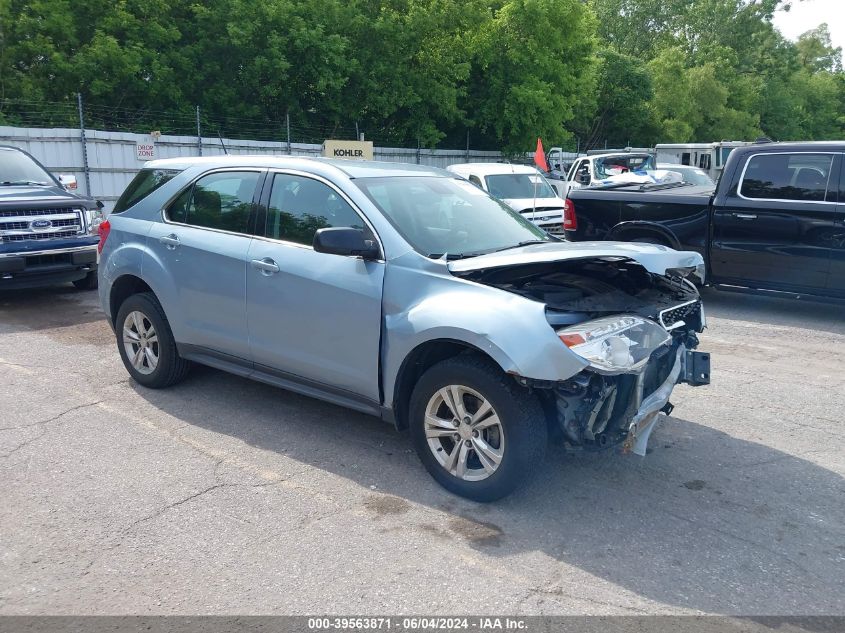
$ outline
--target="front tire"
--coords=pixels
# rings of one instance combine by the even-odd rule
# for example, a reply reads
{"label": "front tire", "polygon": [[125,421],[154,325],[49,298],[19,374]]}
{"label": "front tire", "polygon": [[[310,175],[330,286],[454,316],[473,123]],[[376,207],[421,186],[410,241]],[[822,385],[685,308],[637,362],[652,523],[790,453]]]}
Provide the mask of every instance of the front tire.
{"label": "front tire", "polygon": [[475,501],[488,502],[504,497],[528,480],[542,460],[547,442],[547,427],[540,401],[485,357],[474,355],[461,355],[438,363],[425,372],[415,387],[409,405],[410,432],[417,453],[426,468],[438,483],[451,492]]}
{"label": "front tire", "polygon": [[191,365],[179,355],[173,335],[161,305],[152,293],[141,293],[130,296],[122,303],[117,314],[115,330],[119,352],[122,360],[131,377],[141,385],[151,388],[163,388],[175,384],[184,379]]}

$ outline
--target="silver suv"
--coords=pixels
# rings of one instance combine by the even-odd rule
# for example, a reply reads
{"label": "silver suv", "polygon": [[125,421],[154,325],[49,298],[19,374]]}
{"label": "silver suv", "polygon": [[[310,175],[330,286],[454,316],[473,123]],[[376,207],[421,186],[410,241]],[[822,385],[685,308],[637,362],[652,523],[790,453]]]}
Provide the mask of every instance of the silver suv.
{"label": "silver suv", "polygon": [[151,161],[132,181],[101,230],[100,297],[126,368],[134,380],[149,388],[163,388],[183,379],[194,361],[375,415],[408,430],[421,460],[434,478],[450,491],[477,500],[493,500],[508,494],[539,465],[548,441],[586,450],[621,445],[642,455],[647,440],[676,383],[700,384],[709,381],[708,355],[692,352],[705,321],[696,286],[688,278],[702,275],[702,256],[652,245],[629,243],[566,243],[547,234],[473,184],[437,169],[407,165],[297,158],[235,156]]}

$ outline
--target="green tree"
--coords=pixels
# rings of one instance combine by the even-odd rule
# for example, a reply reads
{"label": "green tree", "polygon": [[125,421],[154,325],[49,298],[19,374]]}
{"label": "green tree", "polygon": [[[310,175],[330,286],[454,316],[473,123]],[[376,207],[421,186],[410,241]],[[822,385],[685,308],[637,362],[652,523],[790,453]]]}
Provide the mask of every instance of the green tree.
{"label": "green tree", "polygon": [[474,40],[471,87],[466,109],[473,123],[482,133],[490,135],[507,151],[526,151],[540,135],[550,144],[564,143],[573,137],[566,126],[575,118],[582,101],[593,99],[594,71],[595,22],[591,13],[579,0],[507,0],[494,6],[492,19],[483,25]]}

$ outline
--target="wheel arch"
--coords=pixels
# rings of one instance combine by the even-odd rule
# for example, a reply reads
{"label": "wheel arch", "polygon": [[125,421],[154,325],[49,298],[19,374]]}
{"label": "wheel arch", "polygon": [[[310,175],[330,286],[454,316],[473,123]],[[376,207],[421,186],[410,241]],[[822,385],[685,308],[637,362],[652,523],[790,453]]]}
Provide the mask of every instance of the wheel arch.
{"label": "wheel arch", "polygon": [[120,276],[111,284],[109,292],[109,313],[112,324],[116,327],[116,320],[118,311],[123,302],[132,295],[144,292],[152,293],[155,296],[153,289],[141,278],[133,274],[128,273]]}
{"label": "wheel arch", "polygon": [[489,360],[505,372],[505,368],[491,355],[477,346],[465,341],[451,338],[440,338],[426,341],[418,345],[410,351],[401,364],[393,384],[393,391],[392,406],[394,423],[398,429],[404,429],[408,427],[408,406],[413,389],[419,379],[429,368],[442,361],[463,354],[476,354]]}
{"label": "wheel arch", "polygon": [[661,243],[677,250],[682,250],[682,246],[677,236],[669,229],[663,225],[657,223],[645,221],[628,221],[617,224],[608,232],[607,239],[610,240],[629,241],[641,237],[654,238],[660,240]]}

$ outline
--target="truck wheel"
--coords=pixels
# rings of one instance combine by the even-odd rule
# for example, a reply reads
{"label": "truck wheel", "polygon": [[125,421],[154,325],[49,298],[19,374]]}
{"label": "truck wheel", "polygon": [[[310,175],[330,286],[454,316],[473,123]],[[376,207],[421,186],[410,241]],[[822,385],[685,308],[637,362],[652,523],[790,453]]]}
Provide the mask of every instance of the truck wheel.
{"label": "truck wheel", "polygon": [[519,386],[494,363],[480,356],[467,355],[447,359],[433,366],[423,374],[414,388],[409,405],[410,430],[414,446],[423,464],[436,481],[453,493],[477,501],[487,502],[499,499],[507,495],[528,479],[542,461],[547,442],[547,427],[541,405],[535,396]]}
{"label": "truck wheel", "polygon": [[120,356],[131,377],[141,385],[151,388],[164,388],[183,380],[190,367],[190,363],[179,356],[175,341],[161,305],[152,293],[141,293],[130,296],[122,303],[118,311],[115,330]]}
{"label": "truck wheel", "polygon": [[91,271],[83,278],[72,282],[77,289],[84,290],[93,290],[98,288],[98,280],[97,271]]}

